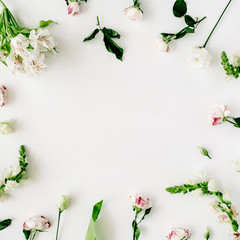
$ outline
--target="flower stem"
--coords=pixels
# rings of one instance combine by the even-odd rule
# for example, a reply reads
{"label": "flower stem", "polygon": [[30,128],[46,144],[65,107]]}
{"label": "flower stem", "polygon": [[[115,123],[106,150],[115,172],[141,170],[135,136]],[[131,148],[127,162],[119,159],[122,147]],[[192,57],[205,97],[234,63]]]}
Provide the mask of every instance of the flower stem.
{"label": "flower stem", "polygon": [[136,212],[134,222],[133,236],[133,240],[137,239],[136,238],[136,234],[137,226],[138,224],[137,223],[137,219],[138,213],[136,209]]}
{"label": "flower stem", "polygon": [[4,8],[7,8],[3,1],[1,0],[0,1],[0,2]]}
{"label": "flower stem", "polygon": [[229,0],[228,4],[227,5],[223,11],[214,27],[211,32],[206,41],[202,47],[205,48],[208,42],[216,28],[224,14],[232,1],[233,0]]}
{"label": "flower stem", "polygon": [[29,237],[29,240],[34,240],[36,235],[37,231],[36,229],[32,229]]}
{"label": "flower stem", "polygon": [[60,222],[61,214],[63,212],[59,211],[58,218],[57,228],[56,235],[56,240],[58,239],[59,229]]}
{"label": "flower stem", "polygon": [[226,120],[226,121],[234,125],[235,125],[237,124],[227,119]]}

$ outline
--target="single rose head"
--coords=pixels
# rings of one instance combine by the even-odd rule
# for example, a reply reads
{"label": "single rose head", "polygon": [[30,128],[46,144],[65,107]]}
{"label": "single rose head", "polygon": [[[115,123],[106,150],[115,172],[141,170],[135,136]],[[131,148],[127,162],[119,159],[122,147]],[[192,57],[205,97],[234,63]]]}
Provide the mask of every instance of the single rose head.
{"label": "single rose head", "polygon": [[163,39],[162,37],[158,37],[160,38],[156,38],[154,41],[154,48],[162,53],[168,52],[170,51],[170,47],[168,45]]}
{"label": "single rose head", "polygon": [[68,208],[70,198],[68,197],[70,196],[65,195],[61,195],[58,203],[57,206],[60,212],[62,212]]}
{"label": "single rose head", "polygon": [[195,66],[195,67],[200,68],[208,67],[212,60],[212,56],[210,54],[205,48],[201,47],[194,47],[191,52],[187,55],[187,58],[188,62],[189,62]]}
{"label": "single rose head", "polygon": [[186,240],[190,238],[191,236],[191,234],[189,230],[181,228],[172,228],[170,232],[166,238],[170,240]]}
{"label": "single rose head", "polygon": [[214,126],[220,124],[224,121],[226,120],[226,119],[230,114],[230,109],[226,106],[222,104],[218,105],[213,108],[211,114],[210,112],[209,121],[210,125]]}
{"label": "single rose head", "polygon": [[50,228],[51,225],[48,219],[43,216],[36,216],[29,218],[27,220],[26,219],[23,225],[23,229],[25,229],[27,231],[32,231],[30,230],[34,229],[38,231],[45,231],[49,228]]}
{"label": "single rose head", "polygon": [[70,15],[74,16],[79,14],[80,10],[80,6],[79,2],[70,2],[68,6],[68,15]]}
{"label": "single rose head", "polygon": [[124,10],[124,15],[130,20],[134,22],[142,20],[143,16],[143,13],[141,9],[134,6],[130,7],[129,7]]}
{"label": "single rose head", "polygon": [[130,199],[132,203],[133,208],[138,208],[136,209],[144,210],[148,209],[152,207],[152,204],[150,199],[139,195],[137,194],[130,196]]}
{"label": "single rose head", "polygon": [[7,100],[7,90],[5,86],[1,85],[0,86],[0,107],[3,107],[5,104]]}

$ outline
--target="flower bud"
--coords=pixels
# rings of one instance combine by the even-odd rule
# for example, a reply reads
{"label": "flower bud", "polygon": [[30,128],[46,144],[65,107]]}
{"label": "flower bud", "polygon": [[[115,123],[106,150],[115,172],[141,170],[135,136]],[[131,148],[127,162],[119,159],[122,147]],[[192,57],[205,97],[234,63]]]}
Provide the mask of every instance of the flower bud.
{"label": "flower bud", "polygon": [[68,6],[68,15],[72,15],[73,16],[77,15],[80,11],[80,6],[79,2],[70,2]]}
{"label": "flower bud", "polygon": [[136,209],[145,210],[151,208],[152,206],[151,200],[149,198],[143,197],[137,194],[131,196],[130,197],[132,204],[133,208],[138,208]]}
{"label": "flower bud", "polygon": [[134,6],[133,6],[126,8],[124,11],[124,15],[129,19],[134,22],[137,21],[142,20],[143,16],[143,13],[141,9]]}
{"label": "flower bud", "polygon": [[68,208],[70,198],[68,197],[70,196],[65,195],[61,195],[58,203],[57,206],[60,212],[62,212]]}

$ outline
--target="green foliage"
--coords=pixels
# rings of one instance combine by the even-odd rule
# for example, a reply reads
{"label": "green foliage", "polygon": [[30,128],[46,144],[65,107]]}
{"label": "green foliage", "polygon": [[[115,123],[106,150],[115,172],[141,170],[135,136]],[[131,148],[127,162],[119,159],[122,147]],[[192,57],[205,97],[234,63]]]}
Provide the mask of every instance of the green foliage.
{"label": "green foliage", "polygon": [[198,146],[198,147],[200,150],[201,154],[209,158],[210,159],[212,159],[209,154],[207,150],[204,148]]}
{"label": "green foliage", "polygon": [[23,233],[25,237],[26,240],[28,240],[30,236],[31,232],[32,231],[28,231],[24,229],[23,228]]}
{"label": "green foliage", "polygon": [[83,42],[89,41],[95,38],[95,37],[99,32],[100,30],[99,29],[95,29],[90,35],[83,40]]}
{"label": "green foliage", "polygon": [[209,240],[210,236],[210,233],[208,229],[207,229],[205,234],[204,235],[205,239],[208,240]]}
{"label": "green foliage", "polygon": [[226,75],[231,76],[232,76],[237,79],[239,78],[240,70],[240,66],[233,66],[233,65],[229,63],[229,60],[227,56],[226,52],[223,51],[221,55],[221,61],[222,59],[221,63],[223,67],[223,68],[225,71]]}
{"label": "green foliage", "polygon": [[180,18],[184,16],[187,12],[187,5],[185,1],[183,0],[176,0],[176,2],[174,4],[173,8],[173,12],[174,16]]}
{"label": "green foliage", "polygon": [[96,240],[97,238],[95,223],[96,222],[98,218],[102,207],[103,201],[103,200],[99,202],[94,205],[92,212],[92,217],[89,224],[87,232],[85,238],[87,240]]}
{"label": "green foliage", "polygon": [[0,222],[0,231],[4,230],[6,228],[11,224],[12,220],[11,219],[7,219],[5,220]]}
{"label": "green foliage", "polygon": [[43,28],[47,27],[51,24],[57,24],[57,23],[51,20],[46,21],[42,20],[41,20],[39,24],[39,28]]}

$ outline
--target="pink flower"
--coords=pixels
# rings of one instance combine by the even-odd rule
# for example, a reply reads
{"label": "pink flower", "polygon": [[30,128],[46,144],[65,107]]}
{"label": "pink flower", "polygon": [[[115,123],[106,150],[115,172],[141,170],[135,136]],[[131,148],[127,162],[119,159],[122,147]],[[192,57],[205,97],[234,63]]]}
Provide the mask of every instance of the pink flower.
{"label": "pink flower", "polygon": [[7,98],[7,90],[5,86],[1,85],[0,86],[0,107],[3,107],[5,105]]}
{"label": "pink flower", "polygon": [[182,239],[186,240],[190,238],[191,236],[191,234],[189,230],[181,228],[175,228],[171,229],[171,230],[168,236],[166,236],[167,239],[172,240],[184,240]]}
{"label": "pink flower", "polygon": [[209,123],[213,126],[220,124],[224,121],[225,121],[228,116],[230,115],[230,111],[227,106],[220,104],[222,105],[219,105],[215,106],[210,115],[209,119]]}
{"label": "pink flower", "polygon": [[33,217],[32,217],[26,220],[25,221],[23,225],[23,228],[27,231],[32,231],[30,230],[35,229],[39,231],[44,231],[48,229],[51,225],[48,219],[47,219],[43,216],[35,216]]}
{"label": "pink flower", "polygon": [[240,240],[240,235],[237,233],[231,233],[230,236],[235,240]]}
{"label": "pink flower", "polygon": [[70,2],[70,4],[68,6],[68,15],[72,15],[73,16],[77,15],[80,11],[80,6],[79,2]]}
{"label": "pink flower", "polygon": [[147,209],[151,208],[152,206],[151,200],[149,198],[143,197],[137,194],[130,196],[130,199],[132,203],[133,208],[136,208],[144,210]]}

